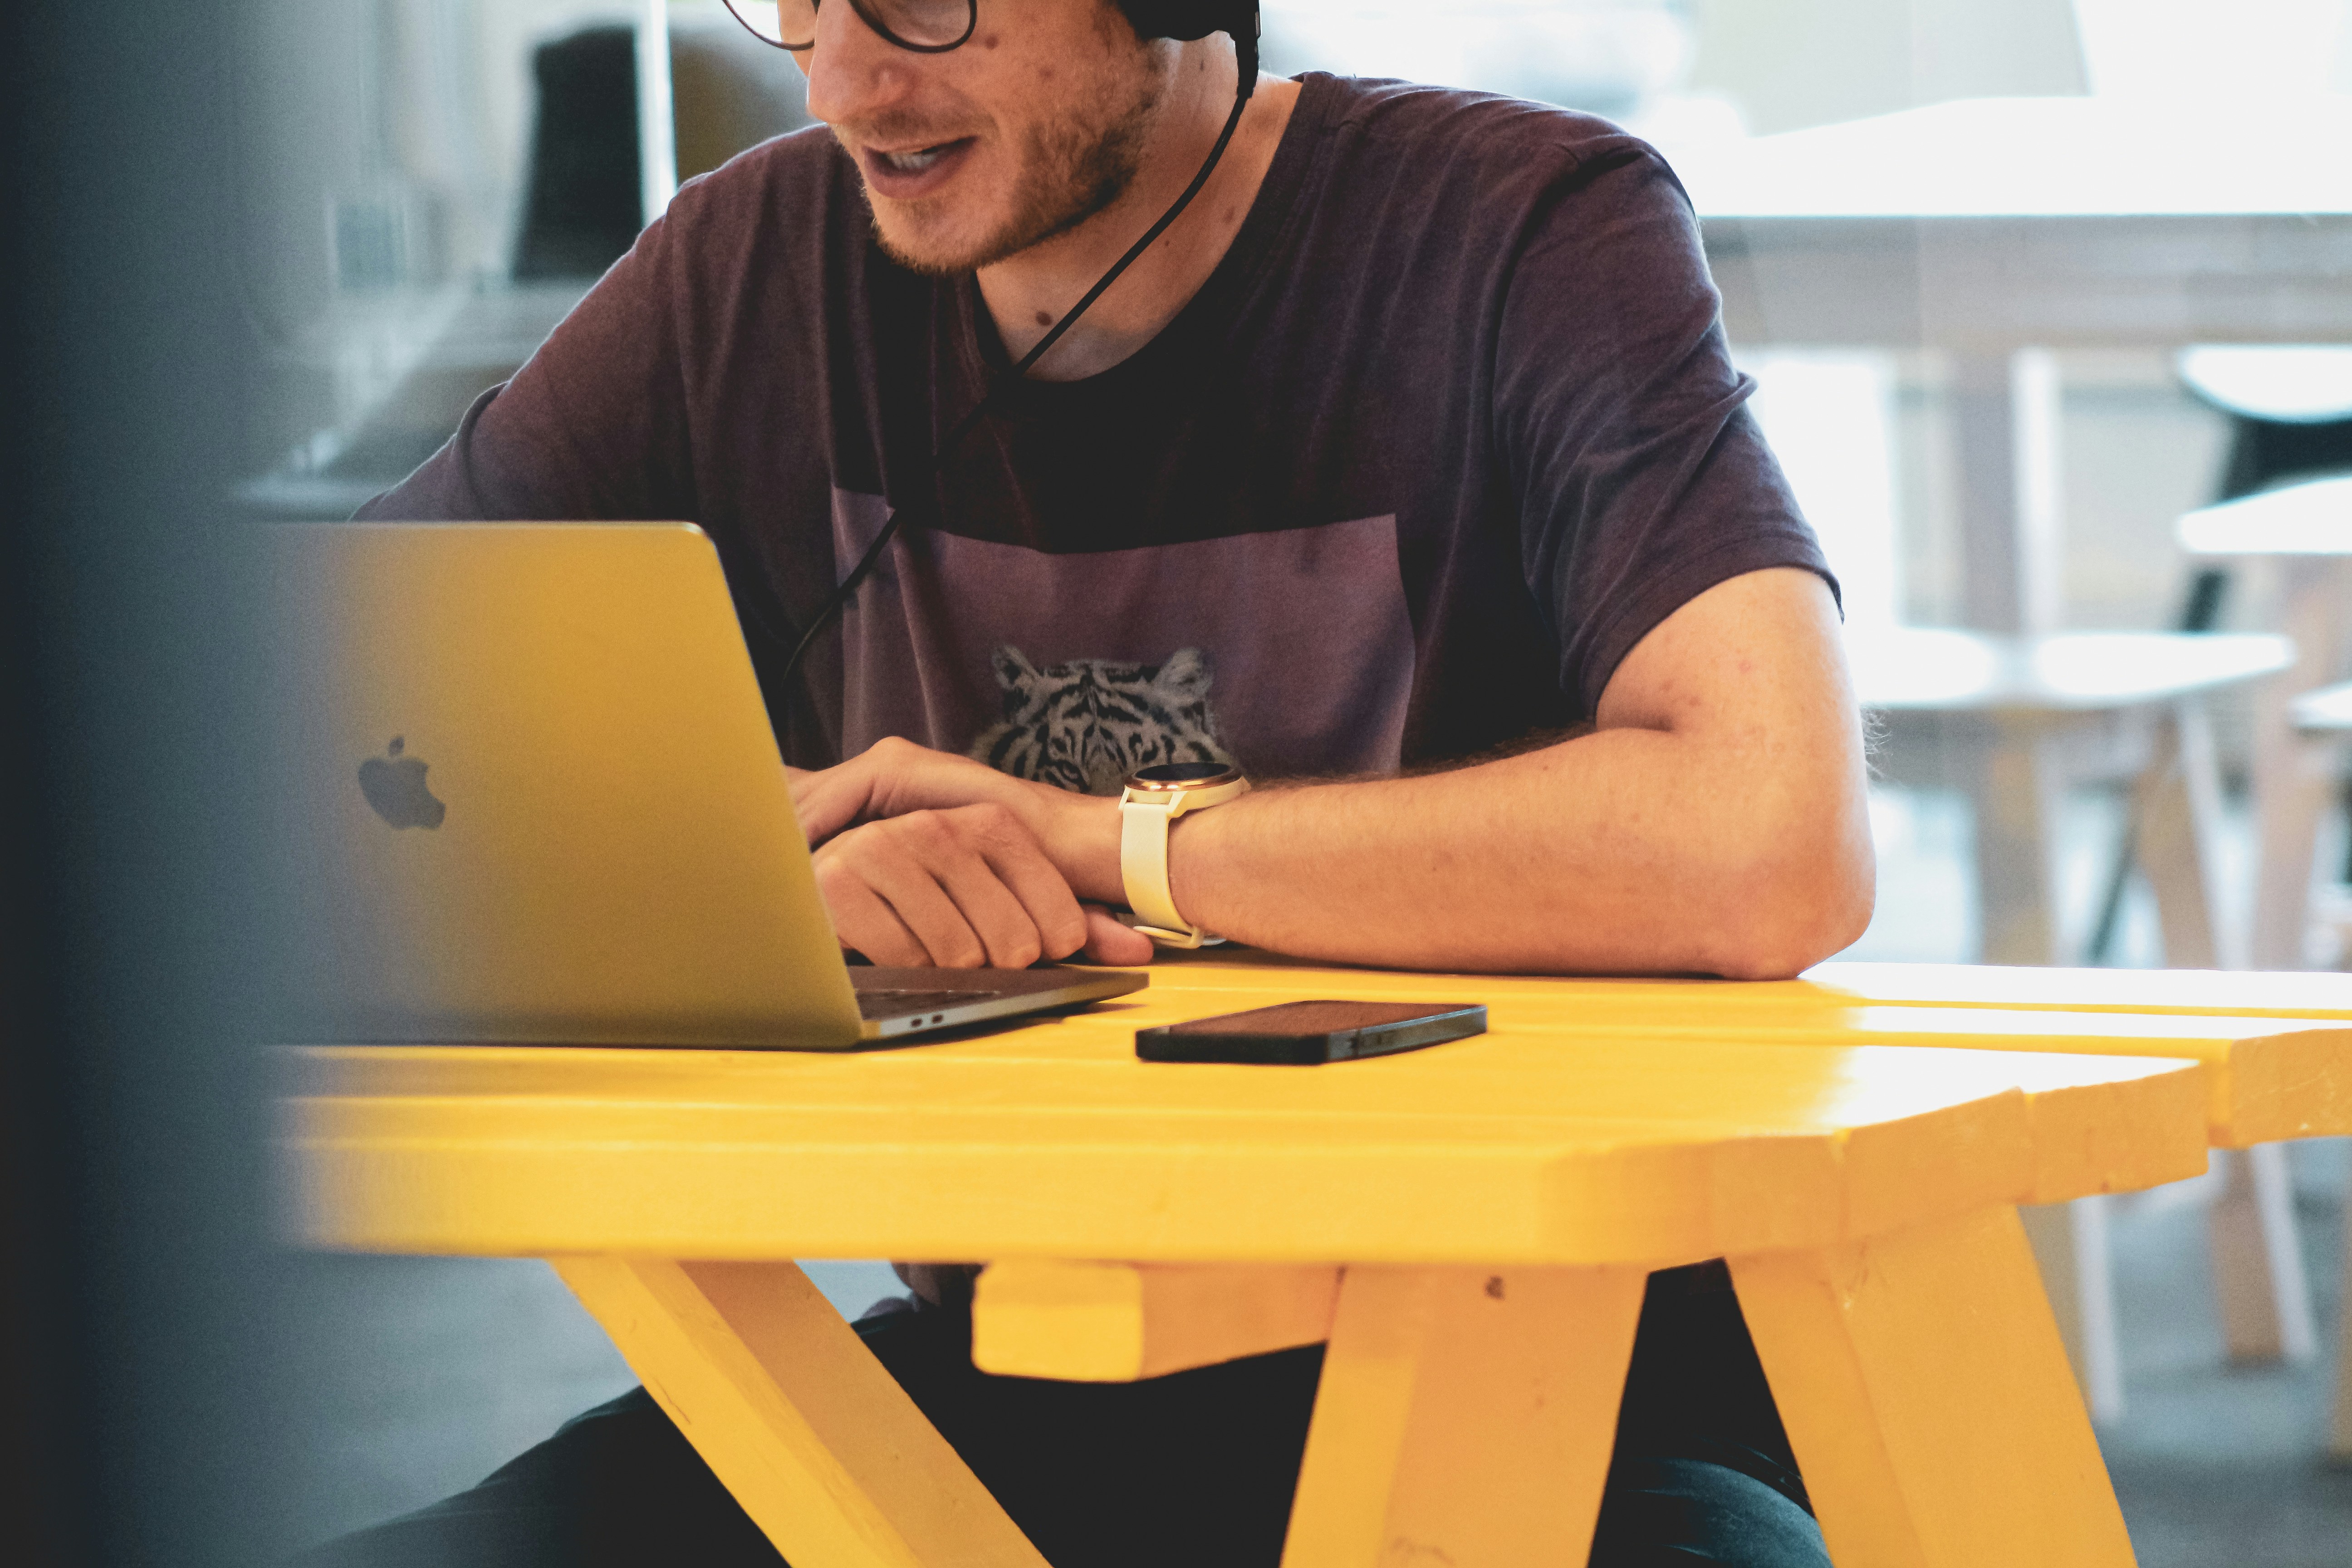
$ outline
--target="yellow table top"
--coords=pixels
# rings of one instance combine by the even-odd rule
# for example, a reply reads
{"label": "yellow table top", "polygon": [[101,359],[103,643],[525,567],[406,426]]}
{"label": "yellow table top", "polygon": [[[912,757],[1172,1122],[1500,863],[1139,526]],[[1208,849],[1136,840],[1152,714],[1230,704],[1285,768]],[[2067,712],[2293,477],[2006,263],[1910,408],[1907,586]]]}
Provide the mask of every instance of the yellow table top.
{"label": "yellow table top", "polygon": [[[284,1137],[297,1232],[314,1244],[374,1250],[518,1255],[628,1252],[678,1258],[891,1257],[984,1260],[1021,1257],[1181,1261],[1652,1264],[1841,1241],[1998,1203],[2049,1201],[2176,1180],[2202,1169],[2209,1090],[2198,1063],[2148,1057],[1778,1043],[1643,1031],[1641,1018],[1586,1022],[1574,1004],[1593,984],[1279,969],[1245,956],[1165,965],[1148,992],[1079,1015],[940,1044],[851,1055],[495,1047],[322,1047],[290,1053]],[[1394,1058],[1308,1068],[1148,1064],[1133,1058],[1134,1029],[1291,996],[1404,996],[1487,1001],[1488,1036]]]}
{"label": "yellow table top", "polygon": [[[2182,1058],[2206,1064],[2210,1142],[2232,1148],[2292,1138],[2352,1134],[2352,973],[2026,968],[1969,965],[1826,963],[1796,981],[1752,984],[1704,979],[1485,977],[1343,972],[1351,994],[1513,1000],[1565,1026],[1684,1038],[1801,1043],[1964,1046],[1975,1048]],[[1286,986],[1301,973],[1285,960],[1249,950],[1212,951],[1163,962],[1155,972],[1155,989],[1199,993],[1202,1013],[1262,1004],[1237,994]]]}

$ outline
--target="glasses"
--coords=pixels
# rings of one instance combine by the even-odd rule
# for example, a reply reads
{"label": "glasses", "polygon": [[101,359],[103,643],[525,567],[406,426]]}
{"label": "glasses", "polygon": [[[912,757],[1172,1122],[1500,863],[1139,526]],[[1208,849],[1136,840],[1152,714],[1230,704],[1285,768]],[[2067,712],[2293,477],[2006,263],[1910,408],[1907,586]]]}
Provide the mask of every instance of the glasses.
{"label": "glasses", "polygon": [[[977,0],[849,0],[857,16],[878,36],[902,48],[919,53],[943,53],[959,47],[970,38],[976,26]],[[724,0],[730,11],[748,30],[770,45],[795,52],[814,47],[819,0]]]}

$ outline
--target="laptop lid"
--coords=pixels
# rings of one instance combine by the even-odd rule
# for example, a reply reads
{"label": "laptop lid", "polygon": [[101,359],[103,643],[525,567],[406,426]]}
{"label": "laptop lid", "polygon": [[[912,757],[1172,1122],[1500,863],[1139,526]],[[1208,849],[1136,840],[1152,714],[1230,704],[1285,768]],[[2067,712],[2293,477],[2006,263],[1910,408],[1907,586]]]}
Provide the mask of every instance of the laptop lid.
{"label": "laptop lid", "polygon": [[274,527],[270,556],[281,626],[289,895],[301,900],[314,957],[302,1027],[310,1039],[847,1047],[861,1037],[860,1014],[789,797],[782,764],[714,548],[698,528],[679,523],[349,524]]}

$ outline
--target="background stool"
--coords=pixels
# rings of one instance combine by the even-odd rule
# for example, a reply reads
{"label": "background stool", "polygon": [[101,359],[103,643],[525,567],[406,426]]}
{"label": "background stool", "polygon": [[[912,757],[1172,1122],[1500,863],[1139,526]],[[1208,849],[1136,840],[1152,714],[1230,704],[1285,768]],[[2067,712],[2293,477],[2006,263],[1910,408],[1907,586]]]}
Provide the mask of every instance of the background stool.
{"label": "background stool", "polygon": [[2340,679],[2352,643],[2352,477],[2308,481],[2191,512],[2178,524],[2178,542],[2194,559],[2239,566],[2265,562],[2283,575],[2281,628],[2294,642],[2294,664],[2258,694],[2254,720],[2253,780],[2261,845],[2250,956],[2256,969],[2305,968],[2311,884],[2319,821],[2335,802],[2338,786],[2332,748],[2310,746],[2300,735],[2289,708],[2294,699]]}
{"label": "background stool", "polygon": [[[2183,384],[2197,399],[2230,417],[2231,443],[2214,498],[2217,504],[2257,494],[2284,480],[2352,470],[2352,349],[2315,345],[2201,345],[2180,352],[2175,368]],[[2210,561],[2193,574],[2175,629],[2185,633],[2218,630],[2231,574]],[[2105,963],[2117,933],[2130,862],[2130,846],[2121,847],[2084,962],[2095,966]]]}
{"label": "background stool", "polygon": [[2183,351],[2177,362],[2178,374],[2191,394],[2231,417],[2231,444],[2216,500],[2229,500],[2257,493],[2287,479],[2352,470],[2352,348],[2328,345],[2261,346],[2204,345]]}

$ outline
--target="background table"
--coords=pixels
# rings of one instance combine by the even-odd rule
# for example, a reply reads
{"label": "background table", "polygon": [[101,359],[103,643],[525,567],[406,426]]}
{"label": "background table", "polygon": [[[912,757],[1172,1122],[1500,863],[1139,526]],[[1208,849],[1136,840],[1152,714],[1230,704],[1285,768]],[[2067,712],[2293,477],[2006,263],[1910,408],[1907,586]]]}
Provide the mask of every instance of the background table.
{"label": "background table", "polygon": [[1945,628],[1854,628],[1847,637],[1857,697],[1864,707],[1885,715],[1890,731],[1881,764],[1899,781],[1960,787],[1971,800],[1982,960],[1992,964],[2062,963],[2073,955],[2059,950],[2055,893],[2055,823],[2062,792],[2076,774],[2117,774],[2135,779],[2133,849],[2155,890],[2168,963],[2181,967],[2243,966],[2243,935],[2222,918],[2216,867],[2222,791],[2205,699],[2288,668],[2294,650],[2284,637],[2106,632],[2014,638]]}
{"label": "background table", "polygon": [[[806,1255],[992,1259],[1013,1273],[996,1305],[1020,1316],[1070,1309],[1068,1280],[1126,1282],[1139,1345],[1192,1326],[1177,1364],[1265,1347],[1269,1324],[1330,1341],[1286,1562],[1370,1566],[1402,1538],[1467,1564],[1549,1561],[1590,1534],[1643,1284],[1650,1268],[1726,1256],[1836,1558],[1846,1564],[2119,1563],[2131,1560],[2096,1448],[2011,1205],[2171,1181],[2202,1168],[2210,1093],[2203,1067],[2148,1058],[1677,1039],[1574,1021],[1542,982],[1453,982],[1493,990],[1490,1037],[1386,1060],[1308,1069],[1159,1066],[1133,1060],[1132,1029],[1213,1010],[1216,998],[1442,994],[1442,979],[1173,965],[1134,1002],[962,1042],[861,1055],[346,1047],[295,1055],[285,1131],[297,1230],[313,1243],[365,1249],[549,1256],[785,1555],[803,1563],[1035,1563],[1034,1553],[786,1258]],[[1244,1304],[1242,1313],[1185,1312],[1207,1296]],[[1316,1278],[1329,1280],[1328,1314],[1316,1322]]]}
{"label": "background table", "polygon": [[2336,97],[2234,111],[2226,135],[2206,126],[2184,134],[2174,102],[2089,99],[1979,100],[1678,153],[1675,162],[1698,212],[1735,345],[1924,347],[1945,351],[1952,364],[1968,626],[2004,633],[2054,632],[2063,601],[2055,506],[2054,372],[2021,353],[2072,346],[2162,347],[2199,342],[2340,342],[2352,320],[2352,99]]}

